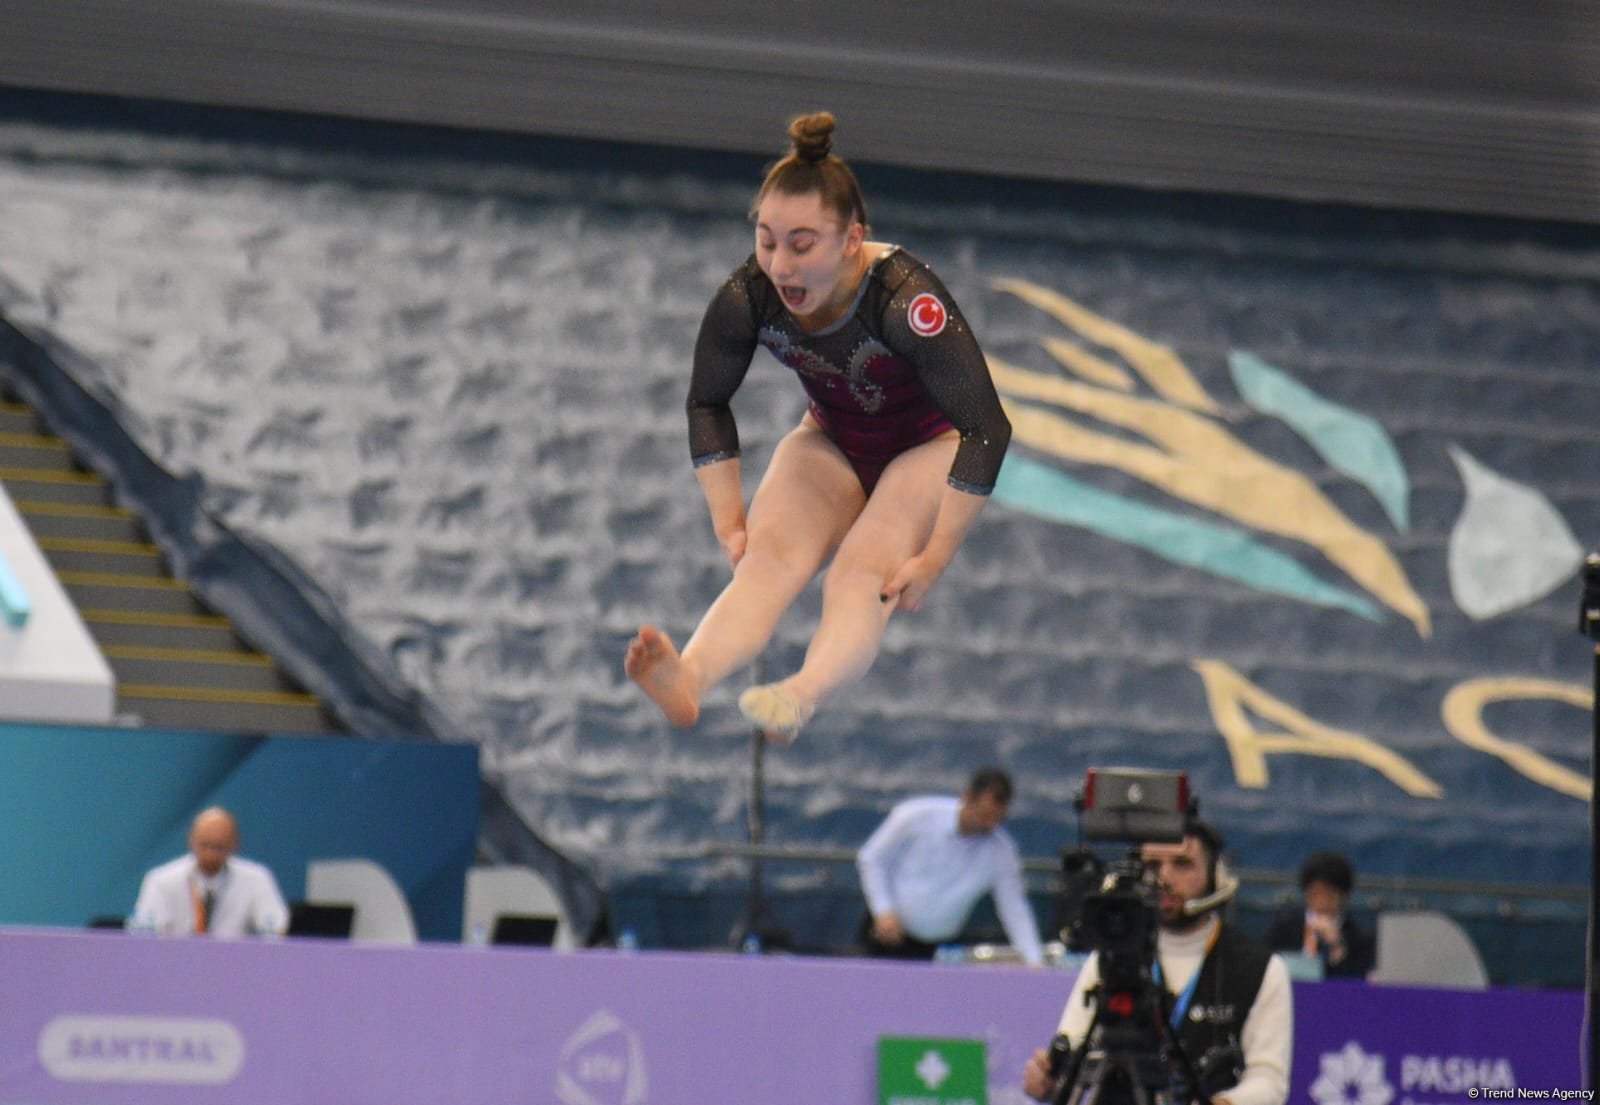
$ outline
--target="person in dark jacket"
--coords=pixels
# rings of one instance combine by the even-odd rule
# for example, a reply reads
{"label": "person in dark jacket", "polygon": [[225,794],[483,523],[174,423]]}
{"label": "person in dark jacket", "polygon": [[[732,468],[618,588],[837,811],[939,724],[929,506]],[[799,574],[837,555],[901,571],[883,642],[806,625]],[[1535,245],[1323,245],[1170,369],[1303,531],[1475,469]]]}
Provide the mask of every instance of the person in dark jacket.
{"label": "person in dark jacket", "polygon": [[1349,860],[1337,851],[1320,851],[1308,857],[1301,867],[1299,881],[1304,900],[1303,908],[1286,909],[1274,918],[1267,932],[1267,944],[1275,950],[1297,952],[1321,960],[1326,978],[1363,978],[1375,967],[1376,938],[1348,915],[1347,906],[1354,887],[1354,872]]}
{"label": "person in dark jacket", "polygon": [[[1222,840],[1208,823],[1192,819],[1181,844],[1149,843],[1141,848],[1146,871],[1159,888],[1159,926],[1151,977],[1163,994],[1162,1003],[1172,1032],[1214,1105],[1284,1105],[1288,1096],[1293,1047],[1293,1000],[1286,963],[1252,936],[1217,916],[1238,885],[1221,864]],[[1081,968],[1057,1028],[1057,1041],[1074,1050],[1104,1045],[1095,1002],[1086,1000],[1101,982],[1100,950],[1094,951]],[[1056,1070],[1049,1049],[1039,1049],[1024,1067],[1022,1089],[1035,1100],[1052,1100],[1063,1088],[1064,1072]],[[1139,1098],[1128,1084],[1112,1081],[1096,1089],[1099,1105],[1126,1105]],[[1188,1087],[1173,1086],[1173,1100],[1189,1100]],[[1111,994],[1106,1003],[1114,1005],[1120,995]]]}

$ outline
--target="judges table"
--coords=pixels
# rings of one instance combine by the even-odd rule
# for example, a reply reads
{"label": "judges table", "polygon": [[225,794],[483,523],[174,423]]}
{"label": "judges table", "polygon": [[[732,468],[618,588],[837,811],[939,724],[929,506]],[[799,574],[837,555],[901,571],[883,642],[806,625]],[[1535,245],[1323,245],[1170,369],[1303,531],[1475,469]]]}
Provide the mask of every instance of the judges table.
{"label": "judges table", "polygon": [[[380,946],[306,940],[225,941],[55,930],[0,930],[0,1105],[407,1105],[785,1105],[878,1103],[878,1041],[882,1036],[972,1039],[984,1044],[990,1105],[1021,1102],[1018,1080],[1026,1056],[1049,1039],[1071,982],[1070,972],[1023,968],[657,952],[560,952],[506,947]],[[1555,1094],[1580,1087],[1582,995],[1563,991],[1441,991],[1330,982],[1295,985],[1296,1051],[1291,1102],[1321,1105],[1450,1105]]]}

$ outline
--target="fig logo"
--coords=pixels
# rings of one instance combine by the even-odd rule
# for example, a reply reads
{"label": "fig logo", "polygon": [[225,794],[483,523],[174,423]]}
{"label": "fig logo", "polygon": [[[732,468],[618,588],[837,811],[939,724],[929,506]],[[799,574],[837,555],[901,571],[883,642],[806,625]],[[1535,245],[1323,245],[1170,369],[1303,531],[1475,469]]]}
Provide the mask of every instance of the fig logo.
{"label": "fig logo", "polygon": [[567,1041],[562,1048],[555,1090],[563,1105],[645,1105],[649,1093],[642,1044],[638,1034],[612,1013],[602,1010],[590,1017]]}
{"label": "fig logo", "polygon": [[180,1018],[130,1015],[61,1015],[48,1022],[38,1038],[38,1056],[44,1068],[57,1080],[71,1082],[206,1085],[225,1084],[235,1079],[243,1063],[246,1049],[240,1032],[227,1021],[211,1018]]}
{"label": "fig logo", "polygon": [[948,320],[947,310],[939,298],[931,293],[924,292],[913,298],[907,309],[908,322],[912,330],[921,337],[933,337],[942,332]]}

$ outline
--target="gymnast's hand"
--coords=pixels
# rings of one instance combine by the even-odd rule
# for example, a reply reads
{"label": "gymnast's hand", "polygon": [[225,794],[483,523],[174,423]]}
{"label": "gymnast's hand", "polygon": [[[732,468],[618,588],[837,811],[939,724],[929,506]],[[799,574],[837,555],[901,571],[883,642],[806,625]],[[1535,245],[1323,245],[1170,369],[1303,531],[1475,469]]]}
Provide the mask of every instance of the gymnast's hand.
{"label": "gymnast's hand", "polygon": [[947,567],[948,562],[930,554],[926,551],[912,557],[904,563],[880,592],[880,598],[886,603],[898,599],[898,609],[913,613],[919,608],[925,595]]}
{"label": "gymnast's hand", "polygon": [[736,569],[746,550],[747,540],[747,531],[742,519],[738,525],[716,535],[718,542],[731,569]]}

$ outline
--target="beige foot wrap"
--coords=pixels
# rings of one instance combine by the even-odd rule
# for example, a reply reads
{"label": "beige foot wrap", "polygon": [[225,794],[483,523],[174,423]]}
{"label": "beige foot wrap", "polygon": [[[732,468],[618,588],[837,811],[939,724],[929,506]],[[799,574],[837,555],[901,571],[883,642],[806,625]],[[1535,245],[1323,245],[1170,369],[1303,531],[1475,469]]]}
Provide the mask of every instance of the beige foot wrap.
{"label": "beige foot wrap", "polygon": [[769,738],[784,744],[791,743],[811,716],[811,710],[803,706],[790,692],[775,683],[751,688],[741,695],[738,703],[741,713],[752,725],[764,731]]}

